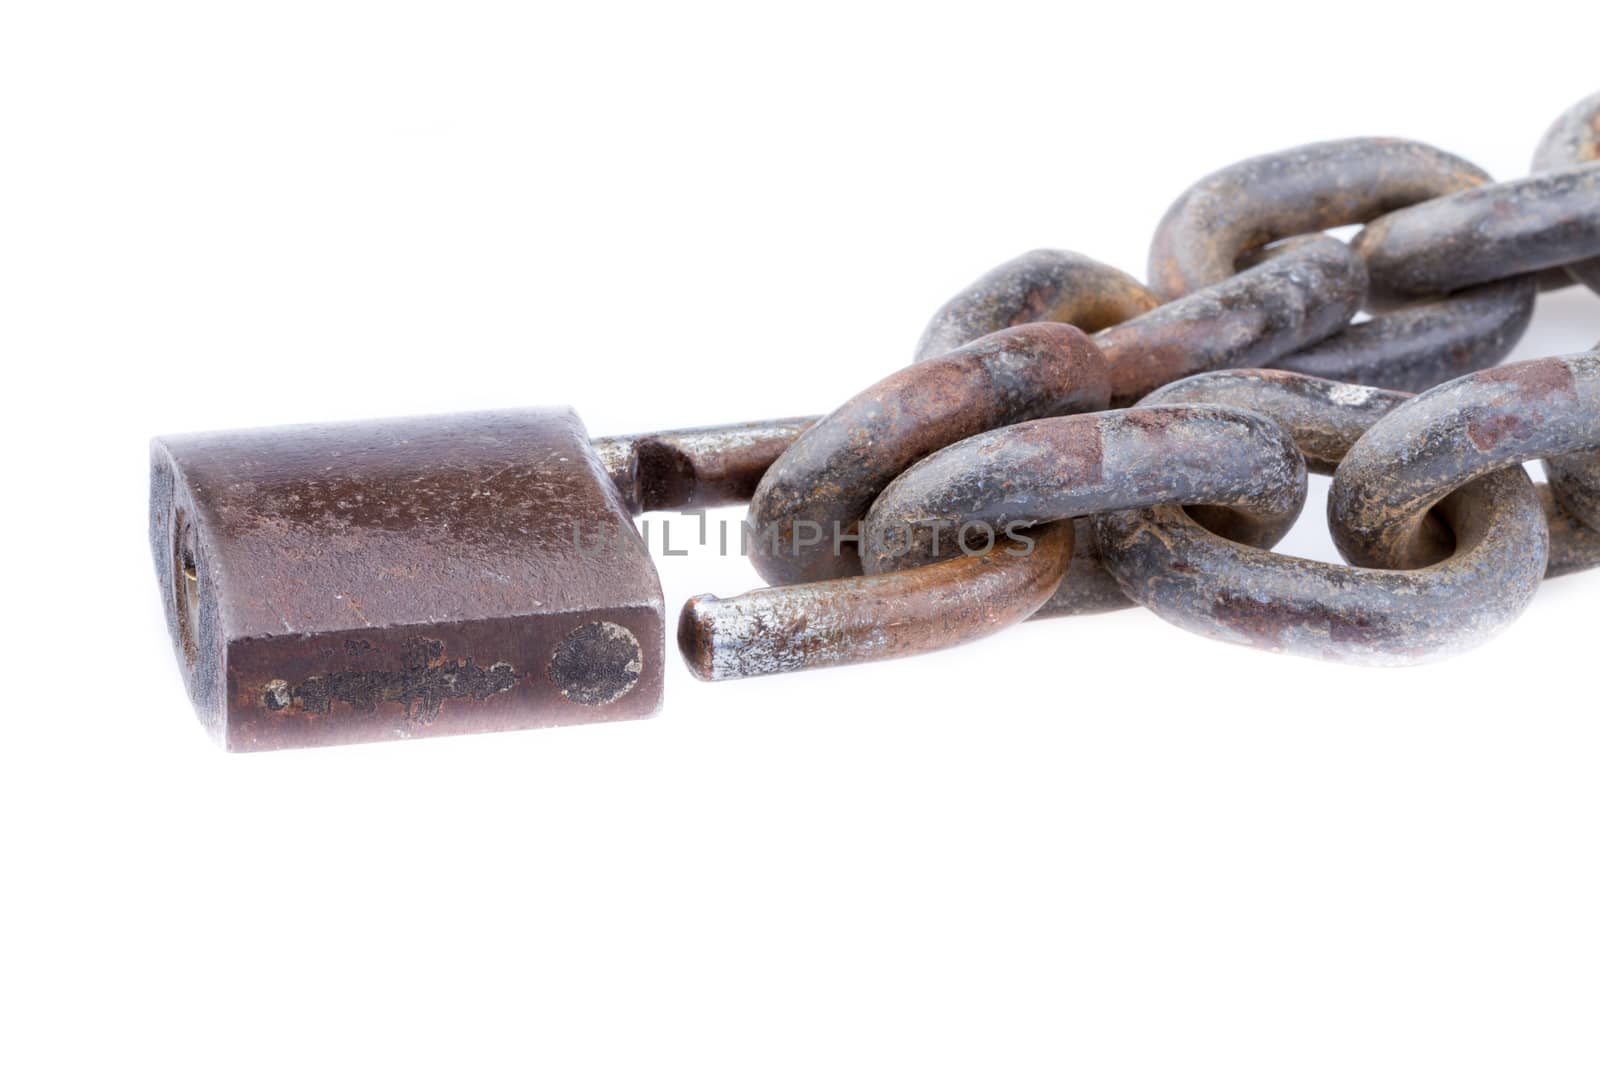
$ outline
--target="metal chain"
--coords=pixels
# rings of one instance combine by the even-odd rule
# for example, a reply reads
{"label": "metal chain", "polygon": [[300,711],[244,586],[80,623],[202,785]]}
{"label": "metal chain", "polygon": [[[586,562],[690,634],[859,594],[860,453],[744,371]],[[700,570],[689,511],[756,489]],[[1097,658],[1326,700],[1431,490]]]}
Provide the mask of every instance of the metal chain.
{"label": "metal chain", "polygon": [[[1463,650],[1515,620],[1544,578],[1600,565],[1600,352],[1497,366],[1524,334],[1539,290],[1579,280],[1600,294],[1600,92],[1563,114],[1538,146],[1532,177],[1497,183],[1469,162],[1416,141],[1364,138],[1320,143],[1248,159],[1198,181],[1178,198],[1157,226],[1148,264],[1151,286],[1077,253],[1038,249],[994,268],[938,309],[915,349],[914,362],[820,419],[598,443],[618,485],[669,484],[633,508],[730,500],[749,490],[754,564],[774,587],[729,598],[695,597],[683,608],[678,639],[693,671],[708,680],[766,674],[924,652],[978,638],[1025,619],[1142,604],[1173,623],[1217,638],[1297,654],[1370,663],[1413,662]],[[1347,567],[1270,553],[1302,510],[1307,470],[1332,474],[1329,526]],[[1535,487],[1520,464],[1545,459],[1549,484]],[[1354,223],[1364,227],[1348,245],[1318,232]],[[664,474],[640,479],[640,464],[654,462]]]}

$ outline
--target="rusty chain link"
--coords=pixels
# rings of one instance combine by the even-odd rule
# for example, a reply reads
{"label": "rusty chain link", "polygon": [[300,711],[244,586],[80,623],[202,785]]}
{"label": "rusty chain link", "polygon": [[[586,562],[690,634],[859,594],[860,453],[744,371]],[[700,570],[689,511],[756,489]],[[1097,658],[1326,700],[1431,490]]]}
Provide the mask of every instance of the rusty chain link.
{"label": "rusty chain link", "polygon": [[[1516,619],[1544,579],[1600,564],[1600,352],[1496,366],[1525,333],[1539,290],[1579,280],[1600,294],[1600,92],[1564,113],[1538,145],[1532,176],[1498,183],[1470,162],[1415,141],[1369,138],[1325,142],[1251,158],[1203,178],[1178,197],[1159,224],[1149,254],[1150,285],[1076,252],[1037,249],[992,269],[938,309],[915,348],[914,361],[821,418],[598,441],[600,453],[633,510],[749,500],[754,564],[773,587],[727,598],[693,597],[680,615],[679,646],[700,678],[734,678],[911,654],[970,641],[1025,619],[1143,605],[1175,624],[1223,640],[1322,658],[1405,664],[1455,652],[1486,639]],[[1347,567],[1271,553],[1302,509],[1307,471],[1333,475],[1327,522]],[[1535,485],[1520,464],[1543,459],[1549,484]],[[1349,245],[1319,231],[1361,224]]]}
{"label": "rusty chain link", "polygon": [[[1456,494],[1445,497],[1438,513],[1453,536],[1451,555],[1427,567],[1387,570],[1354,568],[1274,554],[1211,535],[1180,508],[1168,506],[1099,516],[1095,531],[1105,564],[1134,600],[1181,627],[1228,641],[1323,658],[1383,663],[1419,661],[1482,641],[1517,617],[1545,575],[1547,552],[1545,515],[1523,471],[1503,469],[1464,484]],[[1314,470],[1327,474],[1367,432],[1403,412],[1409,395],[1302,376],[1288,371],[1232,371],[1185,380],[1147,398],[1149,402],[1212,402],[1258,411],[1282,424],[1292,435]]]}
{"label": "rusty chain link", "polygon": [[[1523,462],[1600,448],[1600,352],[1586,355],[1525,361],[1459,378],[1405,403],[1357,439],[1334,473],[1327,516],[1335,544],[1348,561],[1370,567],[1409,568],[1425,566],[1448,554],[1452,541],[1431,517],[1432,506],[1458,488],[1490,472],[1514,468],[1532,499],[1532,484],[1519,467]],[[1597,517],[1579,500],[1562,498],[1567,486],[1551,484],[1556,500],[1586,522]]]}
{"label": "rusty chain link", "polygon": [[882,490],[906,467],[941,448],[995,427],[1055,415],[1104,409],[1111,395],[1106,358],[1077,327],[1061,323],[1045,322],[1009,327],[969,343],[940,358],[912,364],[857,395],[808,430],[769,468],[750,501],[750,522],[773,535],[755,543],[751,561],[767,581],[782,585],[860,573],[855,544],[844,539]]}
{"label": "rusty chain link", "polygon": [[[1371,221],[1398,210],[1488,183],[1489,175],[1466,161],[1423,144],[1401,140],[1360,138],[1309,145],[1244,161],[1203,178],[1180,197],[1160,223],[1150,252],[1149,271],[1157,292],[1169,298],[1232,275],[1240,256],[1251,248],[1292,235]],[[1501,360],[1519,340],[1532,315],[1538,284],[1531,278],[1512,278],[1391,310],[1277,361],[1285,368],[1344,381],[1417,391]]]}

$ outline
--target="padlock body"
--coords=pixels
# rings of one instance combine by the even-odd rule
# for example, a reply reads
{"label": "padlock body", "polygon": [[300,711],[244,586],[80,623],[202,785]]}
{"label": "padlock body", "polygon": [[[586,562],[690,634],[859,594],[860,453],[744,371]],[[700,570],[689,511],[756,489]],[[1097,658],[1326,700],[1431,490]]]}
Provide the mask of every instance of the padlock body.
{"label": "padlock body", "polygon": [[645,717],[660,706],[664,650],[663,599],[654,566],[575,412],[550,408],[162,437],[152,443],[150,538],[170,632],[192,700],[204,725],[229,750],[254,750],[463,733]]}

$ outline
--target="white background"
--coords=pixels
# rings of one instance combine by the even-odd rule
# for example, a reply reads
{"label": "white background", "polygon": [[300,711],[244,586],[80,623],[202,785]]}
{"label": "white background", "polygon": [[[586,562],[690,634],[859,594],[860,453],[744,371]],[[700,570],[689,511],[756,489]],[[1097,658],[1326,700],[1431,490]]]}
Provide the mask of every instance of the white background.
{"label": "white background", "polygon": [[[1142,611],[1027,625],[972,647],[921,659],[757,681],[701,685],[672,657],[661,716],[624,725],[245,757],[216,753],[192,717],[166,637],[143,533],[147,437],[160,432],[567,402],[597,434],[823,411],[905,363],[930,312],[988,267],[1035,246],[1072,248],[1141,274],[1151,228],[1186,184],[1237,157],[1361,133],[1414,136],[1516,177],[1555,115],[1595,88],[1591,7],[1283,4],[1224,13],[1211,5],[870,5],[80,4],[19,1],[0,16],[0,336],[7,371],[8,557],[0,899],[0,1057],[9,1062],[480,1062],[1288,1064],[1593,1063],[1600,1054],[1600,732],[1593,681],[1599,573],[1552,582],[1507,635],[1440,666],[1379,672],[1275,657],[1191,637]],[[1545,299],[1520,356],[1579,351],[1600,337],[1600,298],[1571,290]],[[757,582],[744,561],[702,554],[660,561],[670,610],[697,592],[735,593]],[[1320,485],[1287,548],[1327,560]]]}

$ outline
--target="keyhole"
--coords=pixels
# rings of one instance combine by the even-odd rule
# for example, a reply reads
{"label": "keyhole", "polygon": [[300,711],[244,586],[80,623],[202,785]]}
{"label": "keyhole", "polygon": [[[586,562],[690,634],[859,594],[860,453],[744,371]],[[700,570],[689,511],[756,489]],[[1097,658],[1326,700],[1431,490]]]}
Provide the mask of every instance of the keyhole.
{"label": "keyhole", "polygon": [[197,629],[200,599],[200,580],[194,532],[182,511],[176,513],[174,524],[174,605],[178,628],[179,641],[189,668],[194,669],[198,654]]}

